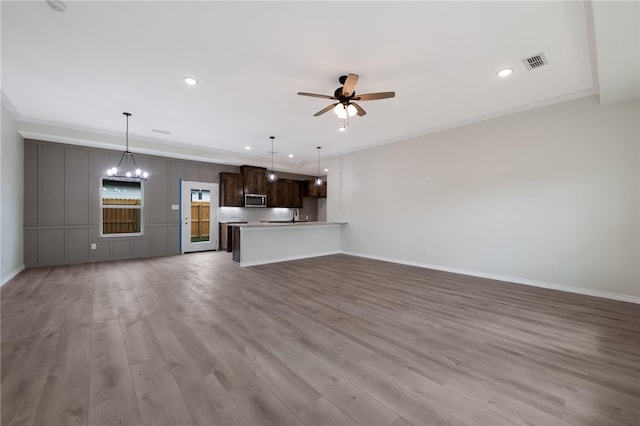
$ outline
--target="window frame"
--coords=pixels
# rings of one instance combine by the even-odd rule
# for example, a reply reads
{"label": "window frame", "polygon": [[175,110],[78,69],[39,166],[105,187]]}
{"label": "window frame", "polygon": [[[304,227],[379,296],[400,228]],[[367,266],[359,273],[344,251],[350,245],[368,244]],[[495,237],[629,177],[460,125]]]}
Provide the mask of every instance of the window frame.
{"label": "window frame", "polygon": [[[141,237],[144,236],[144,180],[133,178],[110,176],[102,176],[100,180],[99,189],[99,205],[100,215],[99,236],[103,238]],[[124,208],[131,209],[136,209],[140,210],[140,232],[130,233],[104,233],[104,209],[107,208],[111,209]],[[114,181],[140,183],[140,205],[103,205],[103,189],[105,180]]]}

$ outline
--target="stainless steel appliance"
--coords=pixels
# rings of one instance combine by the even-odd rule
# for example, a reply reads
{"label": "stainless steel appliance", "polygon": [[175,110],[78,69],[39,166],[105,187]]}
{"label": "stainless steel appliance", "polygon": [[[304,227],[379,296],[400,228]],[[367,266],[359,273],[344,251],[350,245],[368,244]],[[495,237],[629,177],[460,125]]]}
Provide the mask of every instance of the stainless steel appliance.
{"label": "stainless steel appliance", "polygon": [[267,202],[267,198],[266,195],[256,194],[245,194],[245,201],[244,206],[247,207],[266,207]]}

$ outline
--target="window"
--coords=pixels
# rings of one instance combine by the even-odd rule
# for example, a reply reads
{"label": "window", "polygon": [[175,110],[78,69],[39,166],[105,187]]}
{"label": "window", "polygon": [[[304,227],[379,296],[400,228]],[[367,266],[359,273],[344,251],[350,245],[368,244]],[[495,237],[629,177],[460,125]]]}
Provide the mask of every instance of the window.
{"label": "window", "polygon": [[142,223],[143,189],[142,182],[113,178],[102,178],[101,195],[102,226],[101,233],[102,236],[129,236],[142,235]]}

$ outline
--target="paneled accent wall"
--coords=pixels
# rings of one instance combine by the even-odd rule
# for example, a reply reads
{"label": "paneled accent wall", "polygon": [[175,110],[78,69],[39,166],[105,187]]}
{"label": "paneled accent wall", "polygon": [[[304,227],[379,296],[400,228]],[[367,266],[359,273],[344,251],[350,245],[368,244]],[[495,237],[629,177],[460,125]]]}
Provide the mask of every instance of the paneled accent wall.
{"label": "paneled accent wall", "polygon": [[[144,235],[133,237],[100,237],[100,180],[107,168],[119,160],[121,152],[32,140],[25,140],[24,242],[25,266],[32,267],[179,254],[179,211],[170,209],[172,204],[180,204],[180,180],[219,183],[219,172],[239,173],[239,167],[135,154],[136,159],[141,168],[149,170],[151,175],[144,185]],[[96,250],[91,249],[91,244],[96,244]]]}

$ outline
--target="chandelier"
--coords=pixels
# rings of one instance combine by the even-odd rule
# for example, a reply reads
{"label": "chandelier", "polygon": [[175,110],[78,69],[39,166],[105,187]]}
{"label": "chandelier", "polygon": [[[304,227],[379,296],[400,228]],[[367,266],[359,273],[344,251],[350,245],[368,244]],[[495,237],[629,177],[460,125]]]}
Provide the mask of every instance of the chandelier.
{"label": "chandelier", "polygon": [[126,112],[122,112],[126,117],[126,141],[125,150],[123,153],[117,166],[112,167],[107,170],[107,175],[111,177],[128,178],[142,180],[146,180],[148,176],[148,172],[140,169],[137,164],[133,155],[129,150],[129,142],[128,138],[129,128],[129,117],[133,114]]}

